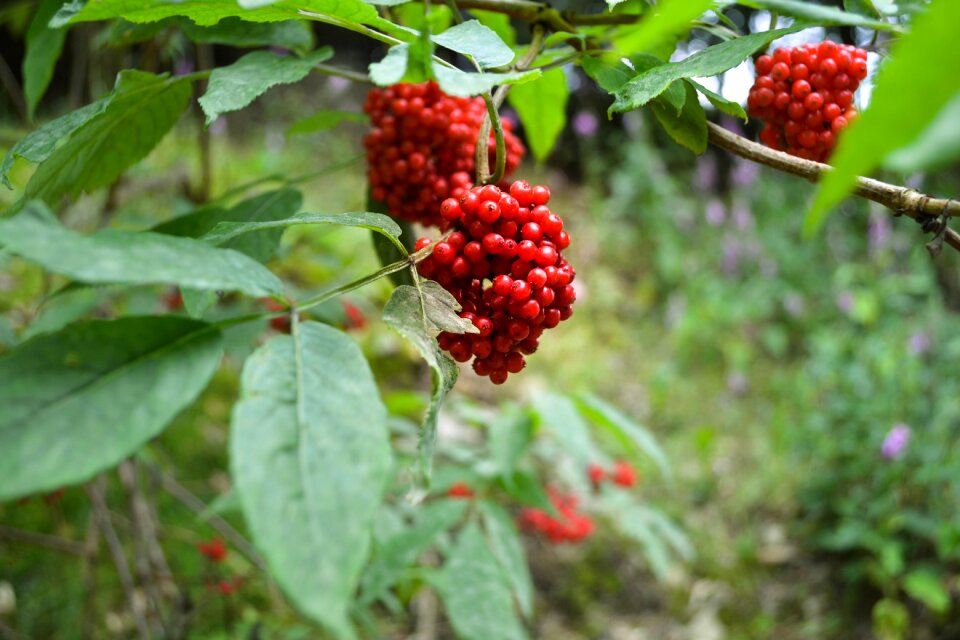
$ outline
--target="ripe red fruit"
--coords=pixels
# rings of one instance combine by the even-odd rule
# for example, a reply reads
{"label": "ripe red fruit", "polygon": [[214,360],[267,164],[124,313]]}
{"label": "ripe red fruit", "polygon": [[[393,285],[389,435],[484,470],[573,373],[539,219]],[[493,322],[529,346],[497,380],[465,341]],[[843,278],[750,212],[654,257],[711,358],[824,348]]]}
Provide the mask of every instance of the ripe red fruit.
{"label": "ripe red fruit", "polygon": [[[446,241],[438,243],[431,254],[417,265],[420,274],[435,280],[448,290],[462,306],[461,317],[468,319],[481,331],[479,335],[439,334],[437,344],[459,362],[473,361],[473,371],[497,384],[505,382],[510,374],[520,372],[526,365],[525,356],[536,351],[543,330],[554,327],[571,316],[576,294],[572,282],[576,274],[561,252],[570,242],[562,220],[546,206],[550,196],[549,189],[541,186],[532,187],[524,181],[515,181],[507,190],[489,186],[473,188],[463,193],[458,201],[461,213]],[[500,216],[509,219],[490,224],[481,220],[485,208],[497,208]],[[420,239],[416,246],[428,245]]]}
{"label": "ripe red fruit", "polygon": [[228,551],[224,541],[218,538],[215,538],[211,540],[198,543],[197,548],[199,552],[210,560],[216,563],[223,562],[226,558]]}
{"label": "ripe red fruit", "polygon": [[624,461],[618,461],[610,475],[613,482],[618,485],[624,487],[631,487],[635,485],[637,481],[637,474],[631,465]]}
{"label": "ripe red fruit", "polygon": [[[386,88],[374,88],[369,93],[363,108],[371,118],[372,128],[363,141],[367,150],[368,170],[372,198],[385,203],[391,215],[401,219],[445,228],[456,219],[456,208],[446,203],[449,198],[464,209],[471,209],[476,203],[455,202],[461,195],[472,187],[472,176],[475,170],[475,151],[479,129],[486,112],[485,103],[481,97],[465,98],[445,95],[433,81],[420,84],[399,84]],[[526,149],[512,130],[513,124],[505,120],[503,124],[506,147],[506,176],[515,171]],[[495,159],[495,145],[489,145],[491,167]]]}
{"label": "ripe red fruit", "polygon": [[599,464],[590,464],[588,468],[588,476],[595,489],[606,479],[606,472]]}
{"label": "ripe red fruit", "polygon": [[538,532],[546,538],[551,544],[572,543],[580,542],[591,535],[595,529],[595,525],[592,519],[576,510],[578,502],[575,496],[562,494],[552,489],[548,489],[550,499],[560,516],[556,518],[543,510],[532,508],[524,508],[520,513],[517,520],[520,528],[525,531]]}
{"label": "ripe red fruit", "polygon": [[475,496],[475,492],[473,490],[466,482],[460,481],[456,482],[448,488],[447,493],[448,497],[457,498],[471,498]]}

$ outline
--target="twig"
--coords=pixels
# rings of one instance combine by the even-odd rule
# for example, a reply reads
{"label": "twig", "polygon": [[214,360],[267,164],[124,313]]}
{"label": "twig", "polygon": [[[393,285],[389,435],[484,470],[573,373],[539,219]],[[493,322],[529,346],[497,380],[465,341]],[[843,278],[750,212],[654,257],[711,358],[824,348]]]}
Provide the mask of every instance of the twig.
{"label": "twig", "polygon": [[105,499],[106,477],[101,475],[85,487],[91,504],[96,522],[108,546],[128,602],[129,608],[134,619],[140,638],[147,640],[151,638],[148,626],[136,596],[134,581],[124,554],[124,550],[111,521],[110,515]]}
{"label": "twig", "polygon": [[84,547],[81,543],[55,536],[4,526],[0,525],[0,540],[6,540],[31,544],[44,547],[58,551],[80,556],[84,556]]}
{"label": "twig", "polygon": [[164,625],[164,636],[169,636],[169,631],[165,625],[162,609],[163,600],[154,578],[149,551],[148,535],[150,514],[138,484],[136,465],[131,458],[122,462],[117,469],[122,484],[128,495],[132,517],[132,528],[134,539],[134,564],[141,584],[147,595],[155,617]]}
{"label": "twig", "polygon": [[82,613],[81,632],[85,640],[94,639],[96,610],[97,574],[95,563],[99,555],[99,532],[94,515],[91,511],[88,520],[83,552],[84,556],[82,568],[82,577],[84,588],[84,605]]}
{"label": "twig", "polygon": [[[870,178],[858,177],[853,194],[885,206],[899,215],[904,215],[922,222],[940,216],[960,216],[960,201],[934,198],[911,188],[889,184]],[[833,169],[828,165],[803,159],[764,146],[737,135],[713,123],[708,122],[709,141],[715,145],[741,157],[802,178],[816,183],[823,173]],[[947,227],[944,237],[945,242],[960,252],[960,234]]]}
{"label": "twig", "polygon": [[334,76],[344,78],[355,82],[367,84],[374,84],[367,74],[323,64],[317,64],[311,69],[315,72],[323,75]]}

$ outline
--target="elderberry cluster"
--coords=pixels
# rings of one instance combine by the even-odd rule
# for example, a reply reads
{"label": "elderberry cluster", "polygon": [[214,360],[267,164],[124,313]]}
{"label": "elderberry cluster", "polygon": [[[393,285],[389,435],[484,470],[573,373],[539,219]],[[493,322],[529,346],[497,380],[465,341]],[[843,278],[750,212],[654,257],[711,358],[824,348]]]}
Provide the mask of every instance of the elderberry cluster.
{"label": "elderberry cluster", "polygon": [[[440,333],[438,344],[459,362],[473,361],[473,371],[497,384],[505,382],[509,373],[517,373],[525,367],[524,355],[535,353],[542,333],[570,317],[576,296],[572,282],[575,276],[574,269],[560,253],[571,243],[561,218],[548,209],[549,189],[544,186],[531,187],[526,181],[515,181],[506,192],[494,185],[472,188],[458,199],[448,198],[441,203],[440,213],[453,230],[418,266],[419,274],[436,281],[451,293],[462,306],[460,316],[471,321],[478,330],[479,334]],[[422,238],[415,245],[418,251],[432,244],[430,239]]]}
{"label": "elderberry cluster", "polygon": [[[472,177],[475,171],[475,152],[479,130],[487,108],[482,97],[467,98],[450,96],[442,92],[434,81],[420,84],[397,84],[385,89],[375,88],[369,92],[364,107],[374,127],[363,140],[366,148],[372,199],[386,204],[391,215],[407,221],[445,227],[439,211],[440,202],[449,197],[457,198],[473,186]],[[524,146],[512,132],[512,123],[504,119],[502,123],[506,149],[505,176],[514,171],[525,153]],[[492,133],[488,143],[491,168],[495,161],[496,144]]]}
{"label": "elderberry cluster", "polygon": [[582,541],[593,533],[595,525],[591,518],[577,511],[578,501],[576,496],[563,494],[551,489],[549,493],[551,502],[559,513],[561,517],[553,517],[544,510],[533,508],[523,508],[518,517],[518,526],[525,531],[537,531],[546,537],[551,543],[556,544],[567,542],[574,543]]}
{"label": "elderberry cluster", "polygon": [[760,135],[761,142],[767,146],[805,159],[825,162],[831,154],[839,134],[858,115],[853,103],[854,93],[868,73],[866,51],[853,46],[826,41],[817,44],[807,44],[793,48],[777,48],[773,54],[760,56],[755,63],[757,77],[748,97],[749,115],[765,120],[766,124]]}

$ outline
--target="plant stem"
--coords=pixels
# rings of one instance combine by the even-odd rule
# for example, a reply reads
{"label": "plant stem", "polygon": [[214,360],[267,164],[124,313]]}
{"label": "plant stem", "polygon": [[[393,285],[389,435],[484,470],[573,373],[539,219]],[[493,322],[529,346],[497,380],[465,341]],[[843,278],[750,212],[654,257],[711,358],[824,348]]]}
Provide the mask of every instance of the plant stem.
{"label": "plant stem", "polygon": [[[487,117],[485,121],[489,120],[492,124],[496,143],[495,150],[495,168],[493,174],[484,182],[494,184],[499,183],[503,178],[505,170],[505,161],[506,155],[504,134],[500,117],[496,106],[490,94],[485,94],[484,98],[487,109]],[[484,155],[489,163],[487,145],[484,144],[483,149]]]}
{"label": "plant stem", "polygon": [[374,84],[371,80],[368,75],[355,71],[339,68],[321,63],[314,66],[312,70],[317,73],[324,75],[340,77],[359,83],[368,84]]}
{"label": "plant stem", "polygon": [[0,540],[6,540],[31,544],[74,555],[83,556],[85,553],[83,544],[74,541],[59,537],[0,525]]}

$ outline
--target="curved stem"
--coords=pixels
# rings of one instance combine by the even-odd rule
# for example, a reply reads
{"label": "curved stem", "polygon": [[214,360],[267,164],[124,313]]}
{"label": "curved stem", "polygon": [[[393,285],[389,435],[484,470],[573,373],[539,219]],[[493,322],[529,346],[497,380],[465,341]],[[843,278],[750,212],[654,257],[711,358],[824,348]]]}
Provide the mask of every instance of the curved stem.
{"label": "curved stem", "polygon": [[[506,155],[504,134],[501,120],[496,106],[490,94],[485,94],[484,97],[487,109],[487,118],[492,124],[495,137],[495,168],[493,173],[486,182],[492,184],[498,184],[504,177]],[[484,144],[482,150],[488,161],[489,154],[487,150],[488,145]]]}
{"label": "curved stem", "polygon": [[350,70],[342,69],[333,66],[322,64],[316,64],[312,70],[317,73],[324,75],[334,76],[344,78],[355,82],[367,84],[374,84],[366,74]]}

